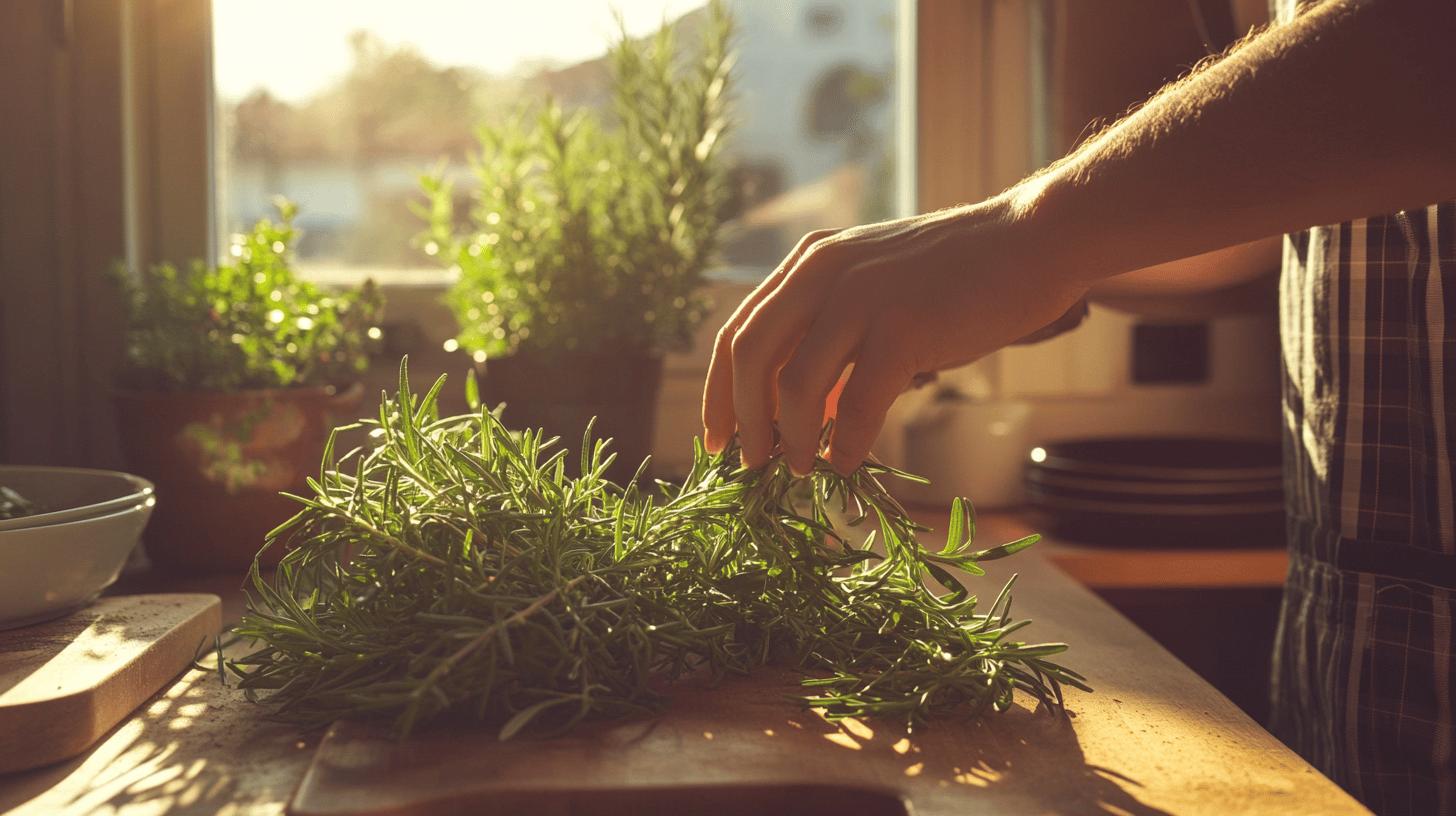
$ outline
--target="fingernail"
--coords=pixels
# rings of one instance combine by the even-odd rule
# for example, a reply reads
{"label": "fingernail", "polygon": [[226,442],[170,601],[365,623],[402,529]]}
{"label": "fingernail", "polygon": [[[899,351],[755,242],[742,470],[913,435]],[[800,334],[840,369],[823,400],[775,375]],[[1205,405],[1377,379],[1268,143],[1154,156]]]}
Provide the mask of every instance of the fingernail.
{"label": "fingernail", "polygon": [[795,462],[790,461],[789,466],[790,474],[796,478],[804,478],[810,475],[812,468],[810,467],[805,467]]}
{"label": "fingernail", "polygon": [[706,429],[703,434],[703,444],[708,453],[716,455],[722,452],[725,446],[723,441]]}

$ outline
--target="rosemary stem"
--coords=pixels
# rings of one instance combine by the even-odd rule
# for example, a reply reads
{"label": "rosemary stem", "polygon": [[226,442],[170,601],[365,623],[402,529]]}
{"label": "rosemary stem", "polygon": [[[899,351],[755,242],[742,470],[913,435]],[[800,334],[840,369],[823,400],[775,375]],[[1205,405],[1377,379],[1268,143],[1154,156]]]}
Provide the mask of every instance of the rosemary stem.
{"label": "rosemary stem", "polygon": [[500,631],[525,620],[548,605],[558,596],[583,581],[588,575],[582,574],[538,597],[525,607],[509,616],[492,624],[484,629],[479,636],[468,642],[448,656],[428,674],[420,693],[450,671],[453,666],[486,643]]}

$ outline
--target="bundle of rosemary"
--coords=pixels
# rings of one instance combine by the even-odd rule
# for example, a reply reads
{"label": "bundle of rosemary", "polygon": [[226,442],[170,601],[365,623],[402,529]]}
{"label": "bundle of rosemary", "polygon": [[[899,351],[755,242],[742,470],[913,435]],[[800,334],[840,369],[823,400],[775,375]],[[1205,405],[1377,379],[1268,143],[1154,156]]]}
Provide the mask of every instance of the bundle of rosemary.
{"label": "bundle of rosemary", "polygon": [[[968,504],[955,502],[944,548],[929,552],[916,541],[917,525],[878,480],[904,474],[873,462],[844,478],[820,461],[810,477],[796,480],[781,463],[745,472],[734,449],[712,456],[697,444],[692,471],[681,485],[614,484],[601,476],[612,458],[606,441],[583,438],[578,476],[567,475],[566,452],[536,432],[511,433],[480,401],[472,379],[465,388],[474,413],[441,418],[435,401],[444,377],[422,398],[413,397],[403,365],[398,392],[383,400],[365,446],[336,457],[332,438],[301,512],[269,534],[269,546],[290,548],[270,580],[253,567],[250,606],[237,632],[259,648],[225,664],[249,695],[273,704],[283,718],[318,725],[341,717],[386,716],[400,734],[447,712],[499,723],[502,740],[522,730],[561,731],[586,718],[650,711],[664,699],[669,682],[690,673],[740,674],[771,661],[796,665],[806,672],[804,701],[831,716],[893,715],[913,723],[957,708],[1005,710],[1019,688],[1060,711],[1062,683],[1084,689],[1083,677],[1049,660],[1064,644],[1031,644],[1011,639],[1027,622],[1010,618],[1010,582],[984,611],[953,573],[983,575],[977,562],[1007,556],[1034,543],[1036,536],[973,552],[974,521]],[[833,521],[845,513],[875,528],[868,541],[850,543]]]}

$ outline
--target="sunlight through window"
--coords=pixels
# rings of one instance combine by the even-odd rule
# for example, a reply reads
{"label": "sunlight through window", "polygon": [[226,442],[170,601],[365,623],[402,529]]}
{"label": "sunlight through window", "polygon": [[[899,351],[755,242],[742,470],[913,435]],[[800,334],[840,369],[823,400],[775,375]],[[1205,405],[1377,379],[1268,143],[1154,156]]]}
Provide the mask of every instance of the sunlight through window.
{"label": "sunlight through window", "polygon": [[[525,4],[483,4],[466,0],[364,0],[299,3],[290,0],[213,0],[217,211],[220,236],[233,233],[270,214],[273,196],[284,195],[300,204],[299,265],[316,277],[346,282],[366,272],[386,282],[395,274],[440,269],[417,238],[423,223],[410,206],[421,200],[418,177],[443,162],[463,199],[470,194],[469,154],[476,149],[475,125],[501,121],[525,105],[552,98],[569,108],[599,108],[608,104],[605,48],[616,32],[615,7],[629,35],[642,37],[667,20],[687,43],[705,18],[701,0],[617,0],[611,3],[546,0]],[[776,264],[807,230],[878,220],[896,214],[896,0],[735,0],[729,4],[737,20],[737,130],[731,136],[733,192],[721,260],[731,269],[759,275]]]}

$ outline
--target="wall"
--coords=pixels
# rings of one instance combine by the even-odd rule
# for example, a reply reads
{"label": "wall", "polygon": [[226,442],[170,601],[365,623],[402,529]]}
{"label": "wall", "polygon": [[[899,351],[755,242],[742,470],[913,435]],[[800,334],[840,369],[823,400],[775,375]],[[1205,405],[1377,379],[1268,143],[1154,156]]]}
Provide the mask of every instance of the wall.
{"label": "wall", "polygon": [[47,0],[8,0],[0,5],[0,116],[5,125],[0,150],[0,462],[113,465],[118,458],[108,410],[111,375],[119,350],[120,324],[116,294],[104,277],[109,266],[124,255],[122,198],[120,57],[121,3],[88,4],[87,14],[74,14],[76,4]]}

